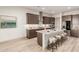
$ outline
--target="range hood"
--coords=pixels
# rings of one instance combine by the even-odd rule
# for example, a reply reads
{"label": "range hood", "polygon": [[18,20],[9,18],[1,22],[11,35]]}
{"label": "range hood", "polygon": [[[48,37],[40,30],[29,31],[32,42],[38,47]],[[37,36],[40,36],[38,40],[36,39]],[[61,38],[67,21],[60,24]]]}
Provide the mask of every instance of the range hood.
{"label": "range hood", "polygon": [[41,10],[39,13],[39,24],[43,24],[43,12]]}

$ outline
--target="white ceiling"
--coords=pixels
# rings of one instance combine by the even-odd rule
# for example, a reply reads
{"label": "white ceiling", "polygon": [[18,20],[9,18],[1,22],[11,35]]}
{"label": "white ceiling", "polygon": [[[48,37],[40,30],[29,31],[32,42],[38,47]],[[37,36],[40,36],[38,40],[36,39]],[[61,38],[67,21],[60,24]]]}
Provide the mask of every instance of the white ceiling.
{"label": "white ceiling", "polygon": [[64,12],[70,11],[77,10],[79,9],[79,6],[28,6],[25,8],[31,9],[37,11],[41,11],[47,13],[54,14]]}

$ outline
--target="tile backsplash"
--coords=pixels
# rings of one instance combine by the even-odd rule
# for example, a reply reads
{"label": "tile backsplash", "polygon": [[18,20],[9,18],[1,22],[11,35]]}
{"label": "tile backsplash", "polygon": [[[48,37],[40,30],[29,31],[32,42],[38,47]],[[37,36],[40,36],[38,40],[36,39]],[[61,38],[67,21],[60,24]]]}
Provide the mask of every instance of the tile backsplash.
{"label": "tile backsplash", "polygon": [[25,25],[24,25],[26,29],[33,29],[44,28],[50,28],[50,24],[27,24]]}

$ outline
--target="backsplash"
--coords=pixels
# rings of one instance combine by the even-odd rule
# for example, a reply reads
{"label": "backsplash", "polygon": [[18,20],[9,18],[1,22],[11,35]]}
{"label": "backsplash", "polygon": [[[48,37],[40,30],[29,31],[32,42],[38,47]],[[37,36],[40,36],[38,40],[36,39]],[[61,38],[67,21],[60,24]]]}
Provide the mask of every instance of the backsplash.
{"label": "backsplash", "polygon": [[33,29],[44,28],[50,28],[50,24],[26,24],[28,25],[24,25],[26,29]]}

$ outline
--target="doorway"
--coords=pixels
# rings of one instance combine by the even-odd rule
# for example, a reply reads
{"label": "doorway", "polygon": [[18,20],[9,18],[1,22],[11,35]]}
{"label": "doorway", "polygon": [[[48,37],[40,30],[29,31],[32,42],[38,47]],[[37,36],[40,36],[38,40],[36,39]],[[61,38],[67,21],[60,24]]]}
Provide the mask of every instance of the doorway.
{"label": "doorway", "polygon": [[71,21],[66,21],[66,30],[71,30]]}

